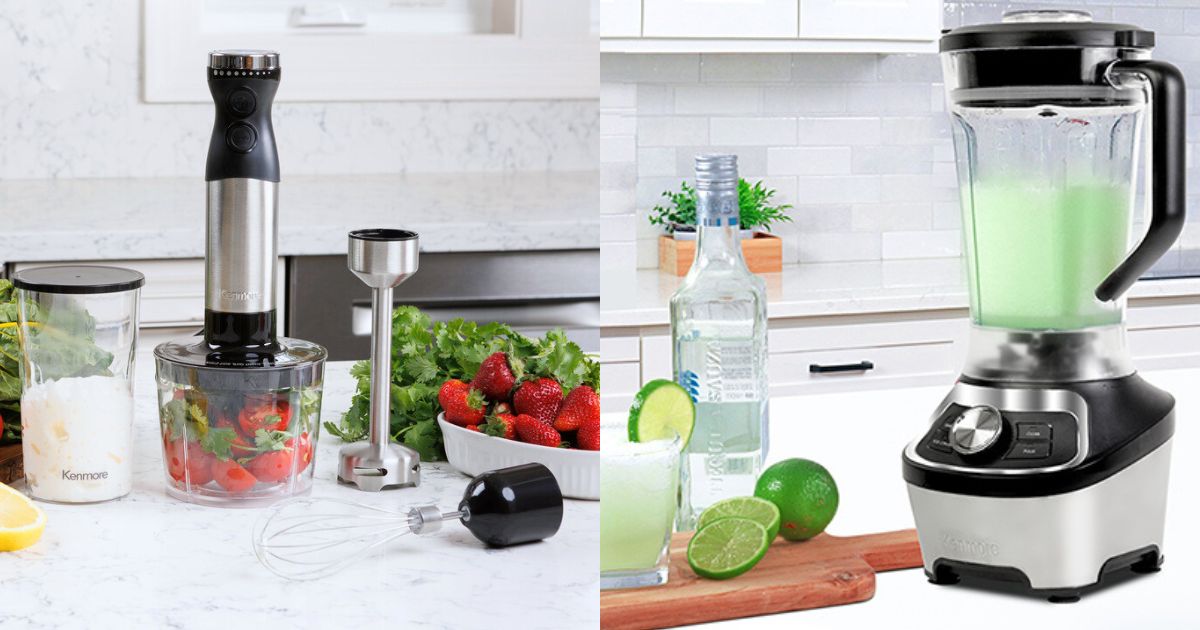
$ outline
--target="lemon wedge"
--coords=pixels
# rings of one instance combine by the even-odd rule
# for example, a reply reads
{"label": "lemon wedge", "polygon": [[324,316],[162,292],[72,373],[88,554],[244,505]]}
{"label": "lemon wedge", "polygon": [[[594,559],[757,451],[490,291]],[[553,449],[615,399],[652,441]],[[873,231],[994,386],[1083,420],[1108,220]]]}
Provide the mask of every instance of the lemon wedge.
{"label": "lemon wedge", "polygon": [[31,546],[39,540],[43,532],[47,520],[44,512],[22,493],[0,482],[0,551],[15,551]]}

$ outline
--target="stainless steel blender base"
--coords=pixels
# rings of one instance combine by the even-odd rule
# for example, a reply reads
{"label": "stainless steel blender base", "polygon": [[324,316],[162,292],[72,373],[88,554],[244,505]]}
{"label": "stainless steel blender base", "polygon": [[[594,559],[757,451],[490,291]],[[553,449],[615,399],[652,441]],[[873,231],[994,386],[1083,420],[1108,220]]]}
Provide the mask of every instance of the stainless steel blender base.
{"label": "stainless steel blender base", "polygon": [[1171,440],[1143,458],[1101,482],[1076,491],[1040,497],[1012,498],[977,496],[934,491],[908,484],[908,491],[927,574],[934,575],[939,561],[951,561],[1018,570],[1028,578],[1029,586],[1037,590],[1082,589],[1097,583],[1107,560],[1152,546],[1162,551]]}
{"label": "stainless steel blender base", "polygon": [[405,446],[393,443],[384,445],[382,456],[377,451],[376,447],[368,442],[350,444],[342,447],[339,454],[338,480],[342,483],[356,486],[362,491],[378,491],[389,488],[412,486],[418,485],[420,480],[420,455],[414,450]]}

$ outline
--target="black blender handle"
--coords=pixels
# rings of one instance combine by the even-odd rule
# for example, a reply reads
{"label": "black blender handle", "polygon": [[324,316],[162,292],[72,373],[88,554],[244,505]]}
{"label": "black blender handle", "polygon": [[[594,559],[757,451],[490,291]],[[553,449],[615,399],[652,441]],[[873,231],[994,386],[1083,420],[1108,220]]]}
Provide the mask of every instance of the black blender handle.
{"label": "black blender handle", "polygon": [[1095,295],[1101,301],[1112,301],[1121,296],[1170,249],[1183,230],[1185,219],[1186,89],[1182,73],[1174,66],[1166,62],[1153,60],[1119,60],[1111,65],[1109,72],[1142,75],[1150,83],[1152,121],[1151,140],[1152,144],[1151,215],[1146,233],[1142,240],[1120,265],[1096,288]]}
{"label": "black blender handle", "polygon": [[207,71],[209,88],[215,104],[215,118],[206,164],[206,181],[237,178],[252,179],[274,182],[280,182],[278,159],[271,118],[271,108],[279,85],[281,69],[257,70],[217,70],[210,67]]}
{"label": "black blender handle", "polygon": [[537,541],[553,536],[561,525],[563,513],[563,498],[557,480],[545,465],[532,463],[482,473],[474,478],[468,486],[458,509],[466,514],[460,520],[477,538],[490,546],[501,547]]}

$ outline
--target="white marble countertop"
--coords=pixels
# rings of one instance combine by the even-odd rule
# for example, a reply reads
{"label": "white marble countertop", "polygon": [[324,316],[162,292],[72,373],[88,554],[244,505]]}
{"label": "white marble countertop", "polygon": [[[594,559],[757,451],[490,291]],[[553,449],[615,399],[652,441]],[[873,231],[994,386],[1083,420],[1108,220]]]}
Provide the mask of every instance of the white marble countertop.
{"label": "white marble countertop", "polygon": [[[1040,598],[1017,596],[959,586],[939,587],[929,584],[919,569],[878,574],[874,599],[858,604],[746,619],[697,627],[746,628],[817,628],[832,630],[883,627],[917,628],[960,620],[963,626],[978,630],[1038,630],[1194,627],[1200,616],[1200,600],[1194,594],[1193,568],[1200,562],[1200,542],[1193,533],[1200,527],[1200,504],[1194,499],[1200,491],[1200,427],[1193,422],[1200,410],[1200,394],[1195,387],[1200,369],[1143,372],[1145,379],[1173,394],[1177,401],[1177,422],[1172,457],[1164,547],[1166,561],[1161,572],[1084,595],[1080,603],[1053,606]],[[840,508],[829,529],[833,534],[850,535],[914,527],[900,468],[902,447],[925,429],[929,415],[952,385],[949,381],[943,386],[772,398],[770,412],[770,449],[766,465],[791,457],[811,458],[825,465],[839,484]],[[871,439],[847,442],[844,427],[853,425]]]}
{"label": "white marble countertop", "polygon": [[[591,171],[391,175],[286,176],[279,188],[279,254],[288,255],[345,254],[347,231],[371,227],[400,227],[420,233],[422,251],[431,252],[593,248],[599,247],[598,173]],[[199,178],[149,178],[137,179],[0,180],[0,214],[4,219],[4,241],[0,253],[0,263],[127,258],[191,258],[204,256],[206,182]]]}
{"label": "white marble countertop", "polygon": [[[0,628],[380,628],[553,628],[598,626],[598,502],[566,500],[563,524],[557,535],[540,543],[504,549],[487,549],[463,527],[451,521],[438,534],[400,539],[380,552],[379,556],[331,577],[311,582],[289,582],[260,567],[251,548],[251,526],[263,510],[210,508],[176,501],[165,494],[152,365],[144,362],[137,366],[134,490],[117,502],[78,506],[41,504],[49,519],[42,540],[24,551],[0,554]],[[313,495],[345,498],[372,504],[401,506],[434,503],[447,507],[456,506],[469,479],[444,463],[423,465],[421,487],[370,494],[336,484],[334,476],[338,439],[323,434],[319,440]],[[333,421],[347,408],[354,387],[345,362],[327,364],[322,418]]]}
{"label": "white marble countertop", "polygon": [[[772,319],[781,318],[886,313],[969,308],[963,263],[959,258],[926,259],[786,265],[782,272],[763,274],[768,293],[768,316]],[[602,270],[602,291],[601,325],[606,328],[669,325],[668,302],[683,278],[644,268],[622,279]],[[1130,292],[1131,300],[1151,298],[1200,295],[1200,278],[1140,280]]]}

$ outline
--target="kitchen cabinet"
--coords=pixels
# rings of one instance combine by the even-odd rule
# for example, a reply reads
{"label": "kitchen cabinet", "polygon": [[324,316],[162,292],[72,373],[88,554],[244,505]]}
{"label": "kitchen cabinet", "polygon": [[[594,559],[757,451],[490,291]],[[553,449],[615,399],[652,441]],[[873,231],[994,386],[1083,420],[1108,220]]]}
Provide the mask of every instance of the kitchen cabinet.
{"label": "kitchen cabinet", "polygon": [[797,36],[797,20],[799,7],[796,0],[646,0],[643,5],[643,15],[644,23],[642,33],[644,37],[685,38],[793,38]]}
{"label": "kitchen cabinet", "polygon": [[941,21],[941,3],[924,0],[800,0],[799,37],[804,38],[827,39],[895,40],[927,41],[938,38]]}
{"label": "kitchen cabinet", "polygon": [[607,0],[602,6],[607,24],[601,28],[601,51],[627,53],[814,52],[837,53],[934,53],[941,29],[942,4],[937,0]]}
{"label": "kitchen cabinet", "polygon": [[600,37],[640,37],[642,28],[642,5],[641,0],[600,0]]}
{"label": "kitchen cabinet", "polygon": [[[938,308],[922,311],[771,318],[768,339],[768,371],[771,397],[890,389],[951,384],[964,364],[970,327],[966,309]],[[1200,297],[1139,299],[1131,301],[1127,324],[1130,351],[1139,371],[1200,367]],[[669,327],[661,325],[609,327],[601,329],[602,406],[607,412],[623,411],[642,384],[656,378],[672,378]]]}
{"label": "kitchen cabinet", "polygon": [[209,50],[253,46],[282,51],[281,63],[287,73],[275,102],[476,99],[596,99],[599,80],[597,36],[592,27],[590,3],[583,0],[529,0],[310,3],[261,2],[215,2],[203,0],[144,0],[141,25],[143,96],[147,102],[212,102],[200,66]]}

